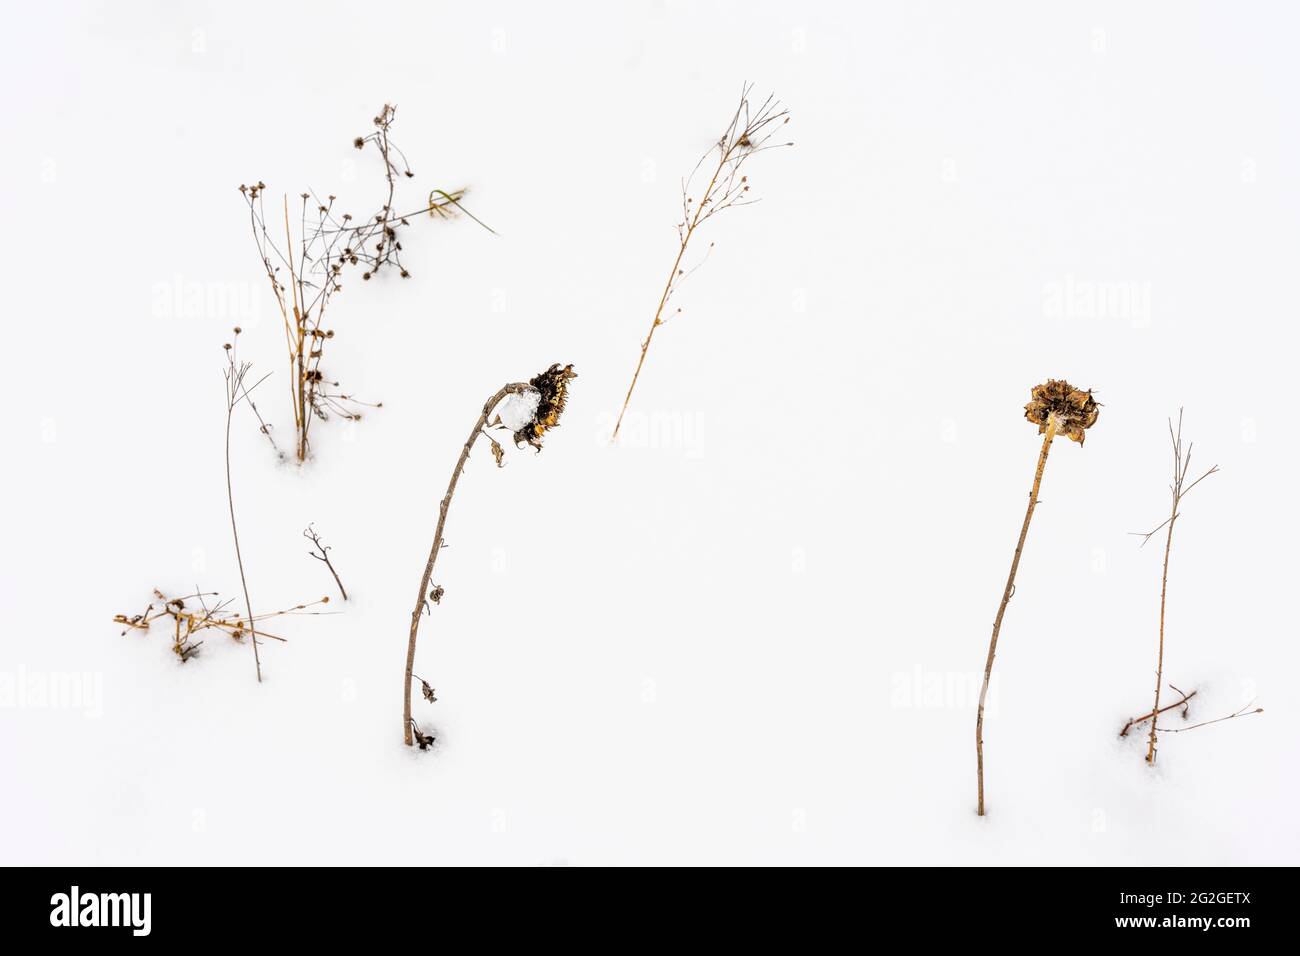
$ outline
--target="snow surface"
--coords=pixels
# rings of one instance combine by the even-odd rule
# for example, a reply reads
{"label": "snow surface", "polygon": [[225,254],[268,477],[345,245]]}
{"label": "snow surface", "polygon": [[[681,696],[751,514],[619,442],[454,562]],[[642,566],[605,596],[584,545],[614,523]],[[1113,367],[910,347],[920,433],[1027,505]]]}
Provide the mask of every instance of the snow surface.
{"label": "snow surface", "polygon": [[517,431],[533,421],[540,403],[541,396],[540,392],[534,389],[509,395],[499,407],[498,413],[502,425],[511,432]]}
{"label": "snow surface", "polygon": [[[1295,9],[1174,4],[807,4],[699,5],[586,3],[563,16],[534,3],[352,6],[178,3],[32,5],[1,41],[8,97],[3,170],[6,398],[2,429],[0,700],[0,861],[8,863],[1147,863],[1298,863],[1296,511],[1285,491],[1300,463],[1292,427],[1300,202]],[[314,521],[354,599],[327,616],[285,620],[255,683],[250,648],[214,638],[182,666],[163,631],[121,637],[112,614],[142,610],[152,589],[237,591],[222,468],[222,343],[239,323],[264,412],[284,430],[287,408],[278,316],[259,272],[236,185],[261,177],[273,198],[313,186],[355,213],[382,200],[373,154],[350,148],[385,99],[400,105],[395,135],[417,173],[410,192],[468,184],[470,207],[500,238],[468,222],[414,222],[404,242],[412,279],[351,280],[335,303],[329,372],[384,409],[319,428],[310,466],[278,465],[246,415],[233,435],[234,487],[254,609],[269,610],[334,592],[300,532]],[[673,253],[679,179],[718,134],[746,77],[790,103],[795,148],[756,157],[748,173],[759,202],[710,223],[715,249],[654,341],[619,444],[608,438]],[[414,712],[439,738],[432,754],[401,746],[399,679],[417,586],[451,467],[486,397],[559,361],[576,365],[570,408],[539,454],[507,444],[504,470],[479,446],[455,498],[435,579],[447,592],[423,624],[416,668],[439,692]],[[1166,672],[1208,720],[1257,697],[1266,714],[1165,738],[1154,770],[1117,729],[1150,701],[1161,548],[1130,537],[1166,516],[1167,418],[1182,406],[1198,462],[1223,468],[1190,495],[1174,541]],[[1031,386],[1051,375],[1096,389],[1104,408],[1085,445],[1054,449],[1001,643],[986,735],[989,817],[974,816],[974,704],[988,636],[1025,504],[1039,439],[1020,416]],[[86,698],[42,707],[36,693],[78,687]]]}

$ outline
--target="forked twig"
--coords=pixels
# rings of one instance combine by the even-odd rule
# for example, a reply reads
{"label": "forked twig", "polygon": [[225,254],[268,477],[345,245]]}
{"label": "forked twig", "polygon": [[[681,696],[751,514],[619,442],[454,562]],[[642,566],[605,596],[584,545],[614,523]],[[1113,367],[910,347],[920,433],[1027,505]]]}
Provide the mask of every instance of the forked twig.
{"label": "forked twig", "polygon": [[340,577],[327,554],[331,548],[323,544],[313,525],[309,525],[303,532],[303,536],[312,542],[314,549],[307,552],[310,556],[324,563],[333,576],[335,580],[343,600],[348,601],[348,596]]}

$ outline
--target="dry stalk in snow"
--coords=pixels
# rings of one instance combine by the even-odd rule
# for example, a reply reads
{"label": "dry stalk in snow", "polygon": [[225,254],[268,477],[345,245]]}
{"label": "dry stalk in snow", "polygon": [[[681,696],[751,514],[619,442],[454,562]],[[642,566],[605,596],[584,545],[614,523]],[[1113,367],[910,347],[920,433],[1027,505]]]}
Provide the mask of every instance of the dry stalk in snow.
{"label": "dry stalk in snow", "polygon": [[[486,438],[498,467],[503,467],[504,449],[487,431],[489,420],[499,405],[509,397],[515,396],[517,405],[508,424],[499,416],[490,424],[512,431],[515,445],[529,444],[540,452],[542,438],[551,429],[557,426],[566,404],[570,380],[576,377],[571,365],[563,366],[556,364],[527,382],[506,384],[486,401],[462,448],[439,508],[439,515],[431,549],[421,577],[417,600],[411,618],[404,675],[403,712],[404,741],[407,747],[418,741],[421,750],[427,749],[434,741],[432,735],[422,733],[412,717],[411,690],[419,624],[423,613],[431,611],[430,603],[439,604],[445,592],[441,586],[431,584],[435,564],[442,549],[446,520],[455,491],[473,447],[480,436]],[[435,701],[433,688],[422,679],[422,693],[429,702]]]}
{"label": "dry stalk in snow", "polygon": [[[616,440],[655,332],[666,320],[665,312],[671,298],[681,283],[707,259],[708,253],[692,267],[686,268],[685,259],[690,241],[704,223],[724,210],[757,202],[751,198],[748,177],[740,171],[749,158],[765,150],[794,145],[790,142],[770,143],[771,138],[789,119],[788,113],[775,98],[770,96],[754,109],[750,104],[751,83],[743,87],[739,105],[723,133],[712,147],[700,158],[690,176],[683,180],[681,189],[682,219],[677,223],[678,249],[663,289],[647,335],[641,345],[638,361],[612,435]],[[691,191],[702,168],[712,168],[702,193]],[[716,161],[711,167],[706,164],[716,155]]]}
{"label": "dry stalk in snow", "polygon": [[1098,420],[1099,408],[1089,391],[1078,390],[1064,380],[1050,380],[1031,390],[1031,402],[1025,406],[1025,419],[1038,426],[1039,433],[1044,436],[1037,462],[1027,508],[1015,550],[1009,574],[994,622],[978,704],[976,729],[978,814],[985,815],[983,744],[982,733],[986,700],[1001,626],[1006,609],[1015,589],[1015,580],[1030,524],[1038,499],[1038,495],[1052,441],[1059,433],[1083,445],[1086,430]]}
{"label": "dry stalk in snow", "polygon": [[1171,504],[1169,517],[1150,532],[1142,534],[1143,545],[1162,529],[1166,529],[1166,543],[1164,554],[1160,600],[1154,698],[1146,759],[1147,763],[1154,763],[1156,756],[1157,725],[1160,712],[1160,689],[1162,681],[1169,568],[1173,533],[1183,497],[1203,480],[1218,471],[1217,464],[1187,485],[1192,453],[1191,442],[1184,448],[1181,432],[1183,414],[1181,408],[1176,430],[1171,418],[1168,423],[1173,455],[1173,472],[1170,486]]}
{"label": "dry stalk in snow", "polygon": [[[1263,708],[1255,708],[1253,700],[1234,712],[1222,717],[1179,728],[1158,727],[1159,715],[1182,705],[1196,693],[1184,694],[1171,684],[1170,688],[1183,695],[1183,699],[1175,704],[1162,707],[1160,703],[1160,686],[1162,681],[1165,646],[1169,570],[1174,527],[1181,516],[1181,506],[1186,495],[1202,481],[1220,470],[1215,465],[1189,483],[1192,443],[1184,444],[1181,433],[1183,414],[1181,408],[1177,425],[1170,418],[1168,428],[1173,456],[1173,468],[1170,486],[1170,512],[1168,518],[1149,532],[1138,533],[1143,545],[1162,530],[1167,531],[1162,570],[1157,639],[1156,682],[1152,709],[1143,717],[1130,720],[1121,733],[1124,737],[1132,725],[1150,720],[1145,759],[1147,763],[1154,764],[1157,756],[1157,733],[1178,733],[1249,715],[1263,713]],[[1184,705],[1182,717],[1187,718],[1188,710]]]}

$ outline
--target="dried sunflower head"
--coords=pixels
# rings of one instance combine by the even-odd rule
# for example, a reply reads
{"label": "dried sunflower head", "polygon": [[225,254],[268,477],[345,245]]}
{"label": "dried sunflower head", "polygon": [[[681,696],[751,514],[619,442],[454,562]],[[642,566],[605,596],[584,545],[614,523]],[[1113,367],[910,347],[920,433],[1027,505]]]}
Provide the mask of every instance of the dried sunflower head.
{"label": "dried sunflower head", "polygon": [[562,367],[556,363],[547,370],[531,379],[529,384],[538,396],[537,406],[529,421],[512,434],[516,445],[527,443],[540,451],[541,447],[540,441],[547,431],[557,426],[560,416],[564,410],[567,397],[568,382],[577,376],[571,364]]}
{"label": "dried sunflower head", "polygon": [[1099,406],[1092,397],[1091,390],[1086,391],[1075,388],[1064,380],[1050,380],[1031,389],[1031,400],[1025,407],[1025,416],[1027,420],[1039,426],[1039,434],[1046,432],[1049,420],[1055,418],[1058,432],[1082,445],[1085,437],[1085,431],[1095,423],[1099,414]]}

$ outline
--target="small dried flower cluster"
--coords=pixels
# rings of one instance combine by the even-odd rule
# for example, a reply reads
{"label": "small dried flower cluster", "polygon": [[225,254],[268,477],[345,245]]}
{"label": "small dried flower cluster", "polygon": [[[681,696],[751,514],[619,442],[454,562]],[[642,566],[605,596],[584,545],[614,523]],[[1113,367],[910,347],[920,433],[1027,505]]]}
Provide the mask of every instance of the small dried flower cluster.
{"label": "small dried flower cluster", "polygon": [[1082,445],[1085,438],[1085,431],[1097,422],[1100,405],[1093,399],[1091,390],[1084,391],[1076,388],[1064,380],[1050,380],[1031,389],[1031,400],[1025,407],[1025,419],[1038,426],[1039,435],[1045,433],[1050,420],[1055,419],[1058,432]]}
{"label": "small dried flower cluster", "polygon": [[539,451],[541,447],[540,443],[546,432],[557,426],[566,405],[569,381],[577,377],[571,364],[562,367],[555,363],[549,369],[530,380],[529,385],[540,395],[537,408],[530,422],[514,432],[513,436],[516,446],[527,443]]}
{"label": "small dried flower cluster", "polygon": [[387,188],[386,199],[375,214],[359,220],[337,210],[335,195],[322,199],[310,190],[300,194],[301,203],[291,218],[287,200],[282,214],[274,202],[269,213],[264,206],[265,182],[238,187],[248,206],[252,231],[264,271],[269,279],[288,334],[297,461],[308,458],[310,423],[336,416],[353,421],[360,420],[362,407],[383,407],[341,392],[322,367],[323,347],[336,334],[323,323],[334,293],[342,291],[342,275],[346,266],[359,266],[363,280],[369,280],[387,265],[405,279],[411,275],[401,260],[402,245],[397,232],[410,224],[410,217],[427,212],[432,216],[449,217],[454,210],[465,211],[459,202],[465,191],[434,190],[426,203],[406,213],[398,213],[395,204],[397,183],[414,175],[404,155],[390,137],[397,109],[387,103],[373,121],[375,131],[352,140],[358,150],[372,144],[383,162]]}
{"label": "small dried flower cluster", "polygon": [[[148,632],[155,621],[169,618],[173,623],[173,651],[184,662],[197,655],[203,640],[195,640],[196,635],[213,628],[240,642],[252,629],[246,616],[227,612],[234,599],[218,600],[208,603],[207,598],[219,598],[217,592],[198,592],[178,598],[168,598],[161,591],[154,589],[154,603],[150,603],[142,613],[133,615],[115,614],[114,622],[125,626],[122,636],[133,630]],[[312,613],[309,609],[330,602],[327,596],[317,601],[268,614],[258,615],[255,620],[257,637],[283,641],[282,637],[267,633],[260,625],[262,620],[291,614]]]}

